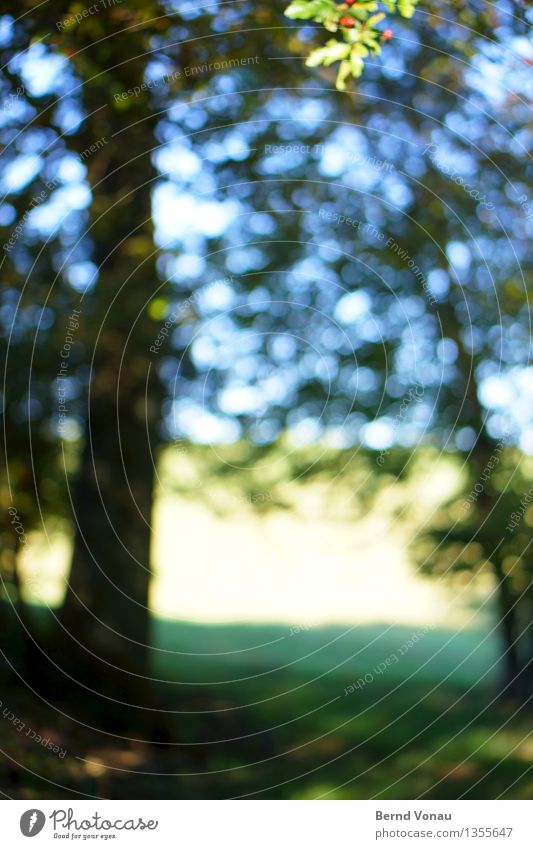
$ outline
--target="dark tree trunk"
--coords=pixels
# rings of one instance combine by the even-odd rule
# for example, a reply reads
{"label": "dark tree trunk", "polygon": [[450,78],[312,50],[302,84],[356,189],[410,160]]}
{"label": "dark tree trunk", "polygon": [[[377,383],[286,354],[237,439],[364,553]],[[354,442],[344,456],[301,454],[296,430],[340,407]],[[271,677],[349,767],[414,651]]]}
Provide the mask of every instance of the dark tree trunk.
{"label": "dark tree trunk", "polygon": [[3,536],[2,564],[5,574],[3,578],[4,588],[11,586],[14,592],[14,598],[9,593],[10,601],[5,603],[5,611],[7,618],[3,630],[5,639],[2,643],[2,648],[18,669],[19,673],[26,677],[31,672],[33,659],[31,638],[32,634],[32,625],[27,605],[23,597],[23,583],[20,570],[20,561],[23,548],[19,536],[15,533]]}
{"label": "dark tree trunk", "polygon": [[[519,605],[508,575],[504,570],[497,551],[493,558],[495,575],[497,583],[496,588],[499,631],[503,645],[501,687],[502,695],[522,699],[526,694],[526,679],[530,673],[530,666],[521,659],[524,642],[520,635],[519,620]],[[471,456],[472,477],[474,481],[479,481],[482,473],[494,452],[497,444],[488,433],[486,429],[487,412],[483,408],[479,399],[479,389],[469,353],[465,350],[454,312],[450,304],[439,305],[439,313],[442,317],[446,335],[455,340],[458,350],[458,359],[464,379],[464,384],[461,389],[465,412],[469,412],[471,425],[479,435]],[[476,501],[479,515],[477,537],[482,543],[486,551],[493,552],[498,548],[501,529],[495,528],[490,516],[496,502],[485,484]],[[529,653],[529,662],[533,658],[533,653]]]}
{"label": "dark tree trunk", "polygon": [[[148,117],[141,130],[123,131],[121,115],[115,126],[93,127],[77,140],[82,151],[94,144],[99,132],[107,141],[88,164],[94,199],[90,235],[94,243],[93,258],[100,271],[94,292],[87,293],[80,305],[79,325],[91,372],[86,401],[85,443],[73,497],[75,537],[71,571],[62,614],[62,651],[70,674],[87,687],[113,700],[145,706],[151,702],[150,688],[145,679],[149,672],[149,620],[148,599],[150,574],[151,507],[161,394],[150,348],[159,328],[148,316],[148,305],[157,288],[151,210],[153,123]],[[105,714],[124,711],[108,702]]]}
{"label": "dark tree trunk", "polygon": [[520,650],[520,631],[516,597],[511,588],[509,578],[506,574],[499,559],[495,558],[495,574],[497,582],[497,593],[500,634],[503,646],[502,662],[503,666],[501,687],[503,696],[523,699],[526,694],[525,689],[525,678],[527,674],[527,669],[521,659]]}
{"label": "dark tree trunk", "polygon": [[148,594],[150,577],[150,528],[153,473],[146,424],[132,409],[123,408],[119,431],[116,423],[114,410],[101,402],[91,405],[88,424],[88,437],[83,454],[74,503],[76,532],[69,584],[61,621],[71,637],[83,646],[83,653],[76,649],[77,663],[91,676],[96,665],[99,673],[100,691],[107,691],[106,681],[116,690],[118,670],[125,670],[120,677],[123,693],[142,692],[142,680],[135,681],[131,674],[143,676],[147,673],[149,634]]}

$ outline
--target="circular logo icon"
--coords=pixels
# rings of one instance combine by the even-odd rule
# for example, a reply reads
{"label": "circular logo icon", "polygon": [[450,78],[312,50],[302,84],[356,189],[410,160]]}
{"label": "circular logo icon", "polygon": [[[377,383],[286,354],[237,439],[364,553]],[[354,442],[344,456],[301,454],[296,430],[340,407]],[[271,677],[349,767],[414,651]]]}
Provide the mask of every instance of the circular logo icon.
{"label": "circular logo icon", "polygon": [[38,834],[44,827],[46,820],[45,814],[41,810],[35,809],[31,809],[22,814],[20,821],[20,828],[23,835],[27,837],[32,837]]}

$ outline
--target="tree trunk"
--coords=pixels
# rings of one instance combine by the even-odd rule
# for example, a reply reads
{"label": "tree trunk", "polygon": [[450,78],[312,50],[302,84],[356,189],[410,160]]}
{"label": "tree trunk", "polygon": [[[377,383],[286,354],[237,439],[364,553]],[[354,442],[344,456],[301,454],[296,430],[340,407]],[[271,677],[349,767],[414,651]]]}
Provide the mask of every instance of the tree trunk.
{"label": "tree trunk", "polygon": [[95,664],[103,685],[108,679],[115,690],[118,670],[125,670],[121,686],[128,692],[140,692],[140,680],[136,683],[130,674],[145,675],[148,669],[149,622],[148,597],[150,574],[150,517],[153,475],[145,422],[130,409],[122,410],[120,432],[115,426],[115,411],[101,402],[91,405],[88,423],[88,436],[83,454],[74,503],[76,529],[71,571],[63,611],[62,622],[71,637],[82,645],[85,651],[76,650],[77,660],[91,677]]}
{"label": "tree trunk", "polygon": [[[502,660],[502,681],[501,686],[503,695],[523,699],[526,692],[525,682],[528,664],[525,669],[521,659],[521,649],[524,643],[520,636],[518,605],[509,578],[506,574],[497,553],[494,557],[494,569],[496,580],[497,609],[499,616],[499,629],[504,648]],[[458,349],[458,360],[464,380],[462,396],[470,411],[471,419],[470,424],[476,430],[478,437],[470,460],[473,471],[473,480],[479,480],[496,447],[496,441],[490,437],[486,429],[486,413],[481,405],[476,377],[476,368],[472,366],[470,356],[464,348],[463,341],[458,331],[458,324],[450,304],[438,306],[443,321],[446,335],[454,340]],[[494,550],[500,530],[494,530],[490,515],[496,500],[490,495],[485,484],[477,500],[477,506],[479,517],[477,535],[487,551]],[[533,659],[533,654],[529,654],[529,660]]]}
{"label": "tree trunk", "polygon": [[520,634],[516,600],[515,596],[510,586],[509,578],[505,573],[499,558],[495,558],[495,573],[498,584],[497,593],[500,633],[503,645],[502,661],[503,665],[502,676],[502,695],[520,699],[524,697],[525,669],[520,656]]}
{"label": "tree trunk", "polygon": [[[149,349],[159,329],[148,316],[147,307],[157,287],[151,212],[151,182],[154,176],[150,158],[153,135],[152,121],[146,121],[142,132],[124,133],[113,139],[114,127],[105,127],[106,143],[89,164],[89,178],[94,185],[92,219],[93,260],[100,270],[97,285],[80,303],[79,325],[91,371],[86,401],[85,441],[73,500],[75,535],[71,571],[61,619],[68,646],[69,672],[87,687],[127,703],[147,704],[149,688],[143,679],[148,673],[151,508],[161,392]],[[101,128],[92,127],[92,134],[78,138],[79,148],[88,147]]]}
{"label": "tree trunk", "polygon": [[[3,611],[6,616],[6,621],[2,623],[4,638],[2,642],[2,649],[23,676],[27,676],[32,670],[31,660],[33,659],[31,638],[32,630],[32,625],[27,606],[23,597],[20,569],[20,562],[22,547],[19,535],[13,532],[2,536],[2,574],[3,590],[8,598],[2,600]],[[8,591],[10,586],[13,591],[13,595]]]}

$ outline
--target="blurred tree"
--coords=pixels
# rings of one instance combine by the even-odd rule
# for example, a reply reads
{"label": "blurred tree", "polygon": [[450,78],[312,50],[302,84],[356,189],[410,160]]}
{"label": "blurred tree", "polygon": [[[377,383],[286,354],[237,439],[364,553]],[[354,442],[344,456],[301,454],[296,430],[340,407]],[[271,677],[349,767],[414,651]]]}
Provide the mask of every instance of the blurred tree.
{"label": "blurred tree", "polygon": [[[240,276],[220,288],[221,316],[214,296],[205,300],[203,325],[190,330],[195,315],[182,317],[172,341],[190,355],[205,379],[199,390],[170,357],[164,363],[170,390],[176,392],[175,427],[193,438],[206,406],[218,415],[218,434],[249,433],[259,445],[278,438],[287,426],[301,440],[323,437],[341,445],[361,443],[385,449],[375,470],[389,474],[397,459],[387,448],[426,440],[442,450],[464,453],[473,486],[505,437],[512,444],[530,445],[532,422],[520,399],[530,392],[530,324],[527,234],[531,232],[531,217],[524,192],[524,161],[530,136],[528,106],[526,23],[519,21],[523,10],[509,4],[495,12],[467,13],[455,23],[439,18],[437,5],[416,28],[420,41],[403,44],[382,71],[369,72],[359,85],[356,99],[347,103],[311,83],[264,107],[265,130],[258,122],[240,127],[245,142],[236,163],[219,151],[216,185],[231,185],[231,197],[247,220],[226,229],[227,270]],[[516,650],[517,621],[528,621],[529,599],[518,609],[506,574],[507,548],[493,554],[493,533],[503,534],[496,503],[483,496],[471,516],[496,580],[507,692],[523,693],[526,642]],[[195,140],[195,152],[203,163],[209,160],[214,141],[229,146],[235,131],[209,125],[205,112],[219,113],[218,100],[201,103],[186,120],[204,130]],[[243,121],[244,97],[229,102],[235,120]],[[240,247],[257,232],[263,236],[245,254]],[[443,546],[433,552],[440,569],[447,556]],[[504,58],[491,44],[495,37],[508,48]],[[488,73],[495,82],[490,89],[480,83]],[[251,492],[268,489],[255,478]],[[473,533],[472,523],[464,532],[466,545]],[[506,396],[515,398],[514,406],[501,402]],[[206,430],[216,424],[203,416]],[[230,427],[237,417],[241,430]],[[258,461],[251,451],[250,468]]]}
{"label": "blurred tree", "polygon": [[[506,422],[483,401],[484,382],[503,365],[510,377],[527,365],[528,296],[522,278],[528,220],[521,202],[527,115],[522,37],[527,27],[517,3],[489,10],[427,6],[409,22],[401,21],[380,67],[369,62],[354,94],[342,96],[331,87],[333,71],[322,68],[312,80],[299,59],[318,34],[315,27],[280,28],[283,12],[263,3],[216,8],[213,12],[141,1],[106,5],[93,14],[67,2],[48,5],[7,7],[1,51],[5,83],[12,95],[24,88],[2,126],[5,162],[40,160],[19,187],[7,185],[8,196],[19,200],[18,221],[44,172],[74,184],[52,192],[40,219],[57,277],[51,302],[34,287],[29,296],[53,311],[53,331],[42,338],[56,361],[72,307],[81,310],[69,365],[68,435],[83,442],[73,500],[76,529],[71,576],[62,616],[70,666],[87,683],[102,660],[115,670],[97,685],[125,701],[142,703],[147,668],[150,519],[157,446],[180,435],[209,443],[245,435],[258,445],[270,444],[286,429],[305,441],[325,434],[334,444],[379,447],[426,439],[443,448],[471,452],[471,468],[482,467]],[[34,416],[57,435],[57,398],[50,408],[50,385],[57,370],[45,357],[32,363],[32,383],[43,408]],[[24,235],[6,254],[20,285],[41,237]],[[423,387],[419,403],[404,404],[413,386]],[[518,441],[524,422],[509,421]],[[61,194],[69,215],[59,215]],[[482,85],[489,73],[495,89]]]}
{"label": "blurred tree", "polygon": [[[21,6],[5,11],[2,50],[6,96],[13,108],[4,118],[6,190],[17,215],[6,218],[6,259],[17,286],[33,304],[47,304],[54,330],[44,334],[46,357],[30,364],[32,403],[41,406],[31,417],[50,436],[83,441],[72,498],[75,534],[71,573],[60,621],[62,666],[89,688],[97,679],[99,690],[139,704],[146,695],[150,528],[154,459],[164,434],[158,425],[162,398],[158,370],[152,368],[154,342],[158,339],[165,296],[154,299],[158,292],[151,198],[158,174],[152,162],[158,120],[174,90],[182,99],[201,86],[206,47],[190,42],[184,20],[161,3],[102,4],[87,11],[67,2],[36,7],[30,2],[20,18]],[[229,32],[226,48],[235,52],[231,67],[258,61],[250,53],[250,41]],[[56,273],[53,282],[30,263],[43,235]],[[27,447],[14,441],[15,427],[6,431],[6,446],[11,466],[32,456]],[[20,158],[37,161],[37,172],[9,184],[10,165],[15,170]],[[16,423],[16,411],[22,402],[21,390],[11,381],[5,419]],[[50,172],[59,173],[59,187],[47,188],[36,201],[40,181]],[[200,42],[211,35],[211,17],[195,24]],[[91,189],[88,201],[78,195],[82,181]],[[20,369],[19,349],[10,348],[8,354]],[[50,452],[44,443],[38,446],[38,455],[48,460]],[[76,313],[76,328],[68,326],[73,309]],[[113,674],[101,675],[102,660]],[[72,213],[60,216],[61,202]],[[34,487],[42,479],[34,468]],[[58,402],[64,389],[69,403]],[[5,333],[9,342],[10,323],[6,320]],[[35,213],[42,213],[33,232]],[[36,344],[26,333],[28,347]]]}
{"label": "blurred tree", "polygon": [[[21,555],[25,552],[32,532],[43,529],[43,517],[47,519],[47,533],[70,517],[68,501],[60,480],[61,468],[72,468],[74,459],[69,443],[63,451],[49,425],[50,417],[57,412],[57,399],[50,391],[50,377],[58,367],[55,353],[61,344],[54,325],[54,313],[46,304],[48,289],[55,275],[51,251],[45,247],[32,257],[32,241],[22,238],[22,228],[14,227],[14,222],[29,220],[29,213],[51,193],[42,174],[27,191],[13,192],[9,203],[3,203],[5,244],[2,267],[3,287],[0,296],[0,348],[4,365],[1,396],[5,463],[0,473],[0,499],[3,519],[0,526],[2,595],[15,611],[17,640],[8,626],[4,631],[6,650],[14,645],[21,648],[26,673],[40,668],[42,660],[34,634],[34,621],[25,602],[39,594],[39,577],[23,575],[20,568]],[[56,309],[68,308],[68,292],[55,300]],[[3,163],[6,174],[15,160],[4,152]],[[9,133],[10,118],[8,105],[3,117]],[[16,654],[10,653],[10,663],[16,663]],[[39,364],[36,375],[33,367],[35,359]],[[25,103],[26,117],[31,107]],[[33,136],[29,133],[26,140],[30,143]],[[16,99],[20,108],[21,99],[19,94]],[[3,102],[10,103],[8,94]]]}
{"label": "blurred tree", "polygon": [[466,462],[463,476],[464,486],[440,511],[433,524],[419,540],[416,549],[422,572],[455,581],[458,588],[463,591],[488,575],[495,579],[496,612],[502,643],[502,696],[528,701],[532,693],[532,677],[533,649],[531,637],[532,609],[532,573],[529,552],[533,519],[530,463],[514,449],[503,449],[502,444],[495,444],[482,466],[481,450],[474,450],[473,462]]}
{"label": "blurred tree", "polygon": [[[55,333],[47,335],[47,363],[34,364],[32,390],[39,399],[39,379],[48,381],[54,397],[44,410],[50,431],[63,438],[77,438],[81,422],[84,444],[72,498],[76,531],[70,579],[61,619],[62,666],[84,684],[108,693],[110,678],[125,702],[141,689],[134,674],[146,673],[149,528],[152,466],[149,445],[158,386],[152,382],[146,394],[146,374],[141,357],[127,354],[128,333],[135,333],[137,347],[147,348],[152,334],[144,307],[155,286],[150,207],[150,149],[153,127],[146,125],[145,133],[130,132],[127,147],[119,136],[124,124],[109,86],[108,24],[117,22],[117,12],[106,8],[81,27],[70,14],[80,11],[67,3],[55,3],[52,21],[48,5],[17,21],[6,22],[10,32],[3,59],[32,113],[29,132],[22,123],[20,138],[8,130],[14,154],[21,155],[21,147],[41,157],[41,172],[55,168],[68,184],[70,171],[84,169],[92,194],[89,215],[61,222],[60,232],[52,233],[56,290],[42,298],[34,283],[50,285],[50,278],[40,279],[38,269],[31,269],[27,295],[39,304],[51,303]],[[63,51],[72,54],[69,72],[59,60],[59,91],[32,98],[31,74],[57,61]],[[113,86],[126,89],[142,80],[143,59],[115,71]],[[117,59],[126,45],[143,53],[147,46],[131,33],[116,43]],[[131,101],[130,120],[147,118],[144,94]],[[39,149],[30,136],[36,125],[51,126]],[[20,240],[8,254],[20,275],[23,270],[18,254],[25,249]],[[92,287],[97,276],[97,297],[84,299],[75,289]],[[48,216],[54,216],[55,191],[48,200]],[[109,305],[114,305],[111,322],[104,322]],[[101,661],[115,668],[102,676]],[[11,460],[16,449],[11,440],[7,448]],[[129,366],[121,371],[121,360],[126,354]],[[46,51],[31,43],[47,41]],[[47,455],[42,445],[34,453]]]}

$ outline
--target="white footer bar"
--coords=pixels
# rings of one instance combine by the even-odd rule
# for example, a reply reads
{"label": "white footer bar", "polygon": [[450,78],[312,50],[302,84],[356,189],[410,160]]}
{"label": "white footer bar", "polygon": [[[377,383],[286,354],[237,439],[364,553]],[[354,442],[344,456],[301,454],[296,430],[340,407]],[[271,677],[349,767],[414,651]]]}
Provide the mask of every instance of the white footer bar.
{"label": "white footer bar", "polygon": [[5,801],[0,804],[0,844],[8,848],[22,846],[47,847],[68,844],[126,847],[144,846],[207,849],[293,849],[300,847],[307,849],[367,849],[371,847],[407,847],[411,849],[436,849],[440,847],[500,847],[504,849],[533,849],[533,803],[528,801],[385,801],[284,801],[280,800],[248,801],[159,801],[155,800],[115,801],[47,801],[32,803],[25,801]]}

